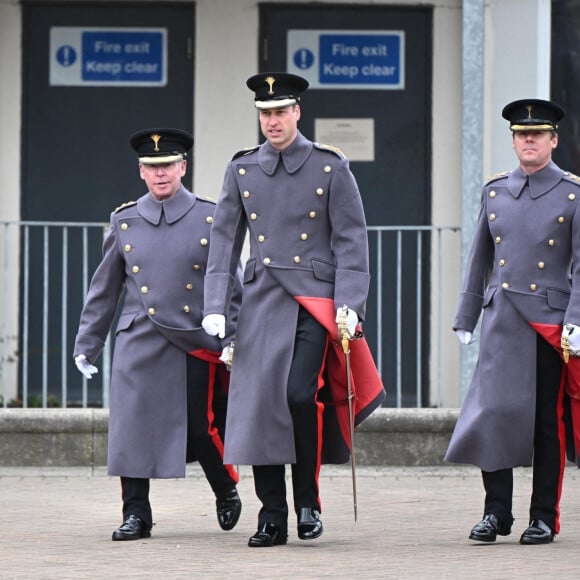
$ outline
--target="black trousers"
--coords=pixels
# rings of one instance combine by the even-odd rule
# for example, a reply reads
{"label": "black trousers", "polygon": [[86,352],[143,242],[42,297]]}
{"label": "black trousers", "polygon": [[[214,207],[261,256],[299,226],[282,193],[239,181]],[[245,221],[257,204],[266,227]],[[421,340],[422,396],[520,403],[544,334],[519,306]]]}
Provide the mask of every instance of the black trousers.
{"label": "black trousers", "polygon": [[[327,333],[320,323],[300,306],[293,354],[287,388],[287,398],[293,423],[296,454],[296,463],[291,466],[294,508],[297,513],[301,507],[310,507],[321,511],[318,480],[320,465],[322,438],[322,404],[317,402],[317,394],[327,346]],[[288,508],[286,498],[285,465],[262,465],[253,467],[253,471],[256,494],[262,504],[258,518],[258,526],[268,522],[278,524],[283,530],[287,530]]]}
{"label": "black trousers", "polygon": [[[563,417],[563,396],[561,384],[562,360],[554,348],[538,335],[537,340],[537,369],[536,402],[533,461],[533,476],[532,493],[529,512],[529,519],[543,519],[557,534],[559,530],[559,505],[563,472],[565,465],[565,447]],[[493,513],[510,526],[513,522],[512,508],[513,486],[513,469],[503,469],[492,472],[482,471],[483,481],[486,494],[484,513]]]}
{"label": "black trousers", "polygon": [[[210,364],[193,356],[187,356],[187,441],[188,455],[194,456],[199,462],[216,497],[225,497],[235,488],[237,477],[232,468],[223,464],[223,443],[216,427],[212,422],[213,413],[209,407],[211,395],[208,391]],[[135,478],[121,477],[124,519],[131,514],[138,516],[148,525],[152,526],[152,512],[149,499],[150,481],[146,478]],[[212,382],[214,390],[219,388],[217,373]]]}

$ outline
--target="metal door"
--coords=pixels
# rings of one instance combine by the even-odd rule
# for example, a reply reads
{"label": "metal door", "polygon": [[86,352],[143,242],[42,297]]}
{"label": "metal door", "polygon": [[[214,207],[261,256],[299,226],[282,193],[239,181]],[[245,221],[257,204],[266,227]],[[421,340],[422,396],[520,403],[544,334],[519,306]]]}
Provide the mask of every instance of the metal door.
{"label": "metal door", "polygon": [[[21,216],[23,220],[90,222],[108,222],[110,212],[124,202],[135,199],[147,191],[139,177],[135,154],[128,145],[129,135],[139,129],[155,126],[172,126],[193,131],[194,47],[194,4],[165,2],[144,3],[30,2],[23,1],[23,87]],[[27,344],[20,344],[20,351],[29,353],[25,376],[29,393],[36,394],[48,382],[49,391],[59,398],[61,385],[69,378],[69,404],[76,404],[81,398],[79,377],[71,358],[74,337],[84,297],[81,266],[82,238],[70,235],[65,256],[60,231],[31,231],[29,235],[30,259],[28,295],[21,298],[21,313],[26,311],[29,323]],[[97,230],[89,234],[90,275],[100,259],[102,232]],[[60,329],[63,316],[60,300],[63,289],[61,278],[66,265],[68,272],[69,289],[64,337]],[[43,304],[46,257],[50,260],[50,302]],[[90,399],[99,404],[101,375],[91,381]],[[191,188],[192,170],[191,160],[184,183]],[[61,369],[63,355],[69,360],[66,370]],[[70,73],[75,66],[79,67],[78,78]],[[79,37],[77,47],[69,40]]]}
{"label": "metal door", "polygon": [[[383,33],[385,38],[400,38],[400,77],[394,86],[381,87],[360,85],[352,88],[346,83],[313,85],[302,99],[300,129],[307,137],[316,140],[316,130],[321,120],[330,120],[338,133],[341,120],[353,124],[360,138],[369,142],[361,160],[351,159],[351,167],[360,187],[369,226],[425,226],[431,223],[431,132],[432,8],[425,7],[307,4],[260,4],[260,71],[287,70],[293,72],[293,62],[307,73],[309,65],[322,66],[310,52],[293,41],[298,36],[305,44],[316,30],[325,38],[332,34],[346,34],[359,54],[373,52],[373,48],[362,46],[359,39]],[[377,359],[381,361],[381,370],[388,394],[386,405],[428,405],[429,317],[429,235],[419,239],[414,232],[383,233],[379,251],[376,231],[369,233],[373,282],[368,305],[369,316],[365,324],[365,333]],[[399,290],[396,283],[396,260],[402,261]],[[380,326],[377,322],[377,306],[380,301],[382,311]],[[403,384],[398,402],[396,383]],[[421,364],[417,364],[417,347],[419,343]],[[422,269],[417,272],[417,261],[420,254]],[[349,62],[346,58],[339,62],[339,68]],[[318,59],[322,59],[322,39]],[[376,346],[383,343],[379,353]],[[398,293],[401,299],[397,310]]]}

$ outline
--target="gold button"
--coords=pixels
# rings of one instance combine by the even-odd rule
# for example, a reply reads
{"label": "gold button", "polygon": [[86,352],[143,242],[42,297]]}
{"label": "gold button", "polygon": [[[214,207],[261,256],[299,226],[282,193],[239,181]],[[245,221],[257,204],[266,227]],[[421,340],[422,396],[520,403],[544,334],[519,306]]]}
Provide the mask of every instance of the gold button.
{"label": "gold button", "polygon": [[207,222],[205,223],[212,224],[213,222],[213,217],[211,216],[207,216],[205,221]]}
{"label": "gold button", "polygon": [[332,169],[331,166],[327,165],[324,168],[324,172],[326,173],[330,173]]}
{"label": "gold button", "polygon": [[302,233],[300,237],[302,239],[300,240],[306,241],[308,238],[308,234],[306,233]]}
{"label": "gold button", "polygon": [[130,244],[126,244],[124,247],[125,252],[130,252],[132,248],[132,246]]}
{"label": "gold button", "polygon": [[499,266],[502,267],[506,264],[504,263],[506,263],[504,259],[500,259],[499,262]]}
{"label": "gold button", "polygon": [[258,241],[261,243],[263,243],[265,240],[266,239],[264,235],[259,235],[258,237]]}
{"label": "gold button", "polygon": [[142,286],[140,290],[142,294],[144,294],[148,293],[148,289],[149,290],[147,286]]}
{"label": "gold button", "polygon": [[502,288],[507,289],[509,288],[509,283],[505,282],[503,283],[502,284]]}
{"label": "gold button", "polygon": [[187,283],[186,285],[186,289],[188,290],[192,290],[193,288],[193,284],[191,283]]}
{"label": "gold button", "polygon": [[134,273],[138,273],[140,270],[139,266],[135,265],[132,268],[132,272]]}
{"label": "gold button", "polygon": [[243,193],[243,197],[245,198],[249,198],[250,196],[250,195],[249,191],[244,191]]}
{"label": "gold button", "polygon": [[558,222],[560,223],[564,223],[565,219],[563,216],[559,216],[561,217],[558,217]]}
{"label": "gold button", "polygon": [[489,216],[490,221],[494,221],[496,218],[496,214],[492,213]]}
{"label": "gold button", "polygon": [[256,213],[251,213],[250,215],[250,219],[252,220],[256,220],[258,216],[257,215]]}
{"label": "gold button", "polygon": [[193,269],[196,270],[200,270],[200,265],[198,264],[194,264]]}
{"label": "gold button", "polygon": [[530,286],[530,290],[534,292],[537,290],[537,285],[535,283],[531,283]]}
{"label": "gold button", "polygon": [[495,243],[497,244],[501,243],[501,237],[499,236],[498,235],[495,239]]}
{"label": "gold button", "polygon": [[495,190],[491,190],[489,194],[490,198],[495,198],[496,196],[496,192]]}
{"label": "gold button", "polygon": [[128,228],[128,224],[124,222],[120,226],[122,230],[127,230]]}
{"label": "gold button", "polygon": [[548,241],[548,245],[550,246],[554,246],[555,244],[555,240],[551,239]]}
{"label": "gold button", "polygon": [[241,175],[245,175],[246,171],[244,168],[240,168],[239,170],[239,174]]}
{"label": "gold button", "polygon": [[300,256],[295,256],[293,259],[294,262],[296,263],[300,263],[301,261],[301,260]]}
{"label": "gold button", "polygon": [[271,259],[268,257],[267,257],[263,259],[263,263],[266,265],[269,265],[271,263]]}
{"label": "gold button", "polygon": [[202,238],[201,240],[200,238],[200,243],[202,246],[206,246],[208,244],[208,240],[206,238]]}
{"label": "gold button", "polygon": [[318,196],[322,196],[324,194],[324,190],[321,188],[317,188],[316,193]]}
{"label": "gold button", "polygon": [[538,262],[538,268],[540,269],[544,269],[545,267],[545,263],[543,261],[539,261],[541,262]]}
{"label": "gold button", "polygon": [[571,200],[571,201],[575,200],[575,196],[576,197],[574,193],[570,193],[568,196],[569,200]]}
{"label": "gold button", "polygon": [[310,213],[309,211],[309,217],[310,219],[314,219],[316,216],[317,215],[315,211],[311,211]]}
{"label": "gold button", "polygon": [[183,310],[185,313],[189,313],[190,311],[190,307],[187,305],[186,304],[183,308]]}
{"label": "gold button", "polygon": [[148,312],[150,315],[154,315],[156,312],[155,308],[151,307],[149,309],[148,307]]}

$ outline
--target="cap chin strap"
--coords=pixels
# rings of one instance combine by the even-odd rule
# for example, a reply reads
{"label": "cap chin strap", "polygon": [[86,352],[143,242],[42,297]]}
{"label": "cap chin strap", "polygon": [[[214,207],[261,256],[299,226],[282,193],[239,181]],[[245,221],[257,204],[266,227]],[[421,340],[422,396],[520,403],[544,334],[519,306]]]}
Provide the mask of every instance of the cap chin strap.
{"label": "cap chin strap", "polygon": [[291,98],[277,99],[266,101],[255,101],[255,107],[262,110],[266,109],[283,108],[297,103],[297,99],[292,97]]}
{"label": "cap chin strap", "polygon": [[515,124],[510,126],[511,131],[537,131],[546,130],[555,131],[558,127],[550,124],[539,124],[521,125]]}
{"label": "cap chin strap", "polygon": [[153,156],[149,157],[145,156],[143,157],[139,157],[139,162],[146,165],[165,164],[173,163],[179,161],[183,160],[183,154],[172,154],[174,155],[158,156]]}

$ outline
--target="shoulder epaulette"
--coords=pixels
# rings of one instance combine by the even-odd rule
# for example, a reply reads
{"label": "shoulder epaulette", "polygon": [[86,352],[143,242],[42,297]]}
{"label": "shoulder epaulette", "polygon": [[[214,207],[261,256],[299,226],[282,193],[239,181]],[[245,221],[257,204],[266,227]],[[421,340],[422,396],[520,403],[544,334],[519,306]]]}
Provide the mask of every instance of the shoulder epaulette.
{"label": "shoulder epaulette", "polygon": [[580,177],[570,172],[566,171],[564,173],[564,178],[565,178],[577,184],[580,184]]}
{"label": "shoulder epaulette", "polygon": [[202,201],[214,204],[214,206],[217,202],[217,200],[209,196],[203,195],[205,196],[196,195],[196,199],[197,198]]}
{"label": "shoulder epaulette", "polygon": [[246,155],[255,151],[259,149],[260,145],[255,145],[257,146],[249,147],[245,148],[237,152],[233,155],[232,160],[233,160],[239,157]]}
{"label": "shoulder epaulette", "polygon": [[510,171],[505,171],[503,172],[497,173],[487,178],[485,181],[486,184],[501,178],[508,176],[510,173]]}
{"label": "shoulder epaulette", "polygon": [[314,142],[313,144],[316,148],[334,153],[335,154],[341,158],[345,158],[346,157],[342,151],[338,148],[334,146],[325,144],[317,143],[319,142]]}
{"label": "shoulder epaulette", "polygon": [[137,204],[137,201],[130,201],[122,204],[116,208],[115,207],[114,213],[116,213],[128,207],[130,207]]}

